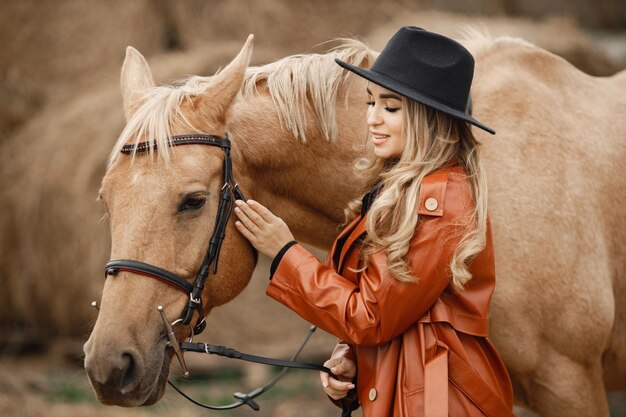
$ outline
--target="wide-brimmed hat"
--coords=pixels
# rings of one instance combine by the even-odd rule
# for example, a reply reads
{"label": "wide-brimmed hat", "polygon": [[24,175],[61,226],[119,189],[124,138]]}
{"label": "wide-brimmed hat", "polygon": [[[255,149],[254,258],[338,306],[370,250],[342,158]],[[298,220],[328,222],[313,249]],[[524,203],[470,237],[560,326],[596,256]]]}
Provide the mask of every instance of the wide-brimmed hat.
{"label": "wide-brimmed hat", "polygon": [[474,69],[474,59],[470,52],[459,43],[442,35],[412,26],[405,26],[395,33],[380,54],[370,69],[361,68],[337,59],[335,61],[344,68],[372,82],[411,99],[468,122],[494,135],[495,131],[466,113]]}

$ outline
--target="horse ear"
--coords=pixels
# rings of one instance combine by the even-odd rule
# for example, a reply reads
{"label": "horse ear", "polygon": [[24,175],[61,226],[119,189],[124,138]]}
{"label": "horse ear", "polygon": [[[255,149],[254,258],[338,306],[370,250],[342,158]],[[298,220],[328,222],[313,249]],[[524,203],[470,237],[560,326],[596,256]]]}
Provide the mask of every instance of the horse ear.
{"label": "horse ear", "polygon": [[121,88],[123,99],[123,103],[126,120],[129,120],[138,102],[144,95],[147,91],[155,85],[150,68],[147,62],[140,52],[131,46],[127,46],[126,54],[121,73]]}
{"label": "horse ear", "polygon": [[217,114],[223,118],[237,95],[243,83],[245,73],[250,61],[252,55],[254,35],[250,34],[238,55],[223,69],[214,76],[208,86],[199,98],[201,107],[211,107],[211,109],[205,109],[205,114]]}

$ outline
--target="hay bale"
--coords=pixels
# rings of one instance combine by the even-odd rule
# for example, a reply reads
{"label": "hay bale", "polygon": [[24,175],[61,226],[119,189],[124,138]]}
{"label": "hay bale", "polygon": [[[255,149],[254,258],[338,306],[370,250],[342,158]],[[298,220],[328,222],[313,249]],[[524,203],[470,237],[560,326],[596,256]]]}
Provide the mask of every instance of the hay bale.
{"label": "hay bale", "polygon": [[43,2],[35,0],[3,0],[0,9],[0,37],[2,44],[0,51],[0,133],[4,136],[24,122],[29,117],[43,108],[43,103],[51,99],[72,96],[83,80],[92,84],[109,71],[119,68],[124,56],[124,48],[129,44],[133,44],[148,56],[164,50],[168,44],[167,24],[157,2],[149,0],[113,0],[105,2],[96,0]]}
{"label": "hay bale", "polygon": [[78,78],[91,77],[103,67],[119,67],[124,56],[124,47],[131,43],[149,56],[164,49],[166,35],[159,11],[150,0],[137,0],[133,1],[115,0],[104,2],[96,0],[43,2],[35,0],[9,0],[3,2],[0,18],[0,39],[4,39],[0,54],[0,66],[4,80],[11,85],[29,83],[51,92],[67,88]]}
{"label": "hay bale", "polygon": [[347,0],[339,2],[331,0],[326,0],[311,2],[293,2],[286,0],[266,0],[261,2],[253,0],[219,1],[190,0],[183,2],[170,0],[173,19],[180,35],[181,43],[186,46],[197,45],[207,40],[214,41],[222,39],[242,39],[250,33],[256,34],[255,44],[271,46],[283,55],[310,51],[316,45],[338,36],[348,37],[365,33],[375,24],[386,21],[397,12],[398,1],[360,0]]}

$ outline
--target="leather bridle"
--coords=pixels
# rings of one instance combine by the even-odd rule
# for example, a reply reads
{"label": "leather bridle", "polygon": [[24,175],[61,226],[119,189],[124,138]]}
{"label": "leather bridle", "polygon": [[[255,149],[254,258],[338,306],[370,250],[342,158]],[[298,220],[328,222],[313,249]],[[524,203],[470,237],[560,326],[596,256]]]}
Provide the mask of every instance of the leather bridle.
{"label": "leather bridle", "polygon": [[[295,361],[317,327],[311,326],[302,344],[290,360],[281,360],[242,353],[232,348],[204,343],[192,343],[193,336],[201,333],[206,326],[202,300],[202,293],[212,265],[213,275],[217,273],[220,252],[226,231],[226,227],[233,210],[234,199],[246,200],[234,179],[232,172],[232,161],[230,155],[231,143],[227,136],[223,137],[203,134],[191,134],[170,137],[168,142],[170,147],[194,144],[207,145],[220,147],[224,151],[223,174],[224,180],[220,195],[220,201],[213,230],[205,257],[193,284],[172,272],[144,262],[126,259],[109,261],[105,267],[105,277],[117,275],[121,270],[153,278],[170,285],[189,296],[189,302],[179,318],[170,324],[162,306],[158,306],[167,333],[168,345],[173,349],[186,377],[188,373],[183,355],[184,350],[216,355],[247,361],[283,367],[282,371],[264,385],[245,394],[238,392],[234,394],[236,401],[228,405],[214,406],[198,402],[185,394],[168,379],[167,383],[188,400],[201,407],[213,410],[224,410],[236,408],[245,404],[257,411],[261,409],[254,399],[270,389],[291,368],[307,369],[321,371],[333,375],[329,369],[321,365]],[[121,152],[126,155],[131,155],[156,150],[156,145],[149,142],[123,145]],[[171,327],[179,323],[190,327],[190,341],[179,343]],[[348,416],[356,405],[342,401],[342,416]],[[195,310],[199,315],[195,325],[190,326]],[[97,302],[93,302],[92,306],[98,308]]]}
{"label": "leather bridle", "polygon": [[[184,325],[190,325],[194,312],[197,311],[199,316],[193,328],[193,334],[200,334],[206,326],[205,315],[203,309],[202,294],[206,280],[209,274],[211,265],[213,265],[213,274],[217,273],[220,251],[225,236],[227,223],[232,213],[234,202],[233,198],[246,200],[234,179],[232,173],[232,161],[230,155],[231,143],[227,136],[223,137],[201,134],[184,135],[174,136],[169,139],[169,146],[177,146],[195,144],[207,145],[220,147],[224,151],[223,174],[224,181],[220,194],[220,201],[216,217],[214,228],[205,257],[196,277],[194,284],[171,272],[156,266],[135,260],[112,260],[105,265],[105,276],[117,275],[120,271],[126,271],[157,279],[170,285],[181,291],[189,296],[189,301],[179,320]],[[130,155],[149,151],[151,148],[156,151],[156,145],[152,145],[148,142],[124,145],[121,150],[122,154]]]}

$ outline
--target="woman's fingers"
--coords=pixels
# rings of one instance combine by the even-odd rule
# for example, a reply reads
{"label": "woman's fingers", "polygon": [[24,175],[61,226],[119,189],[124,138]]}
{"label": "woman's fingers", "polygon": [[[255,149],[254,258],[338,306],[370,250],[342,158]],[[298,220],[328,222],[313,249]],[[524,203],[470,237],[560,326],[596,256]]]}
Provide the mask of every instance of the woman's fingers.
{"label": "woman's fingers", "polygon": [[331,368],[331,372],[332,371],[334,375],[342,375],[344,371],[344,369],[343,362],[341,362]]}
{"label": "woman's fingers", "polygon": [[241,234],[252,243],[256,243],[256,238],[254,234],[240,221],[235,221],[235,225]]}
{"label": "woman's fingers", "polygon": [[327,386],[328,386],[330,377],[328,376],[330,375],[325,372],[320,372],[320,377],[322,385],[325,390]]}
{"label": "woman's fingers", "polygon": [[247,203],[251,208],[263,218],[266,222],[271,223],[276,217],[273,213],[261,204],[253,200],[248,200]]}
{"label": "woman's fingers", "polygon": [[[257,212],[256,207],[254,208],[248,203],[244,202],[241,200],[236,200],[236,205],[238,206],[235,211],[238,215],[242,212],[253,224],[259,228],[261,228],[266,225],[270,221],[267,221]],[[260,203],[254,203],[253,206],[258,206]],[[237,209],[241,210],[239,213]]]}
{"label": "woman's fingers", "polygon": [[337,400],[345,397],[350,389],[355,387],[352,382],[344,382],[337,380],[333,378],[329,378],[327,384],[324,388],[325,392],[332,398]]}
{"label": "woman's fingers", "polygon": [[345,358],[340,358],[340,361],[328,361],[328,366],[333,374],[344,379],[352,379],[356,374],[356,364],[352,360]]}
{"label": "woman's fingers", "polygon": [[340,381],[336,379],[332,378],[329,378],[328,384],[328,388],[341,392],[346,392],[355,387],[353,383],[349,381]]}
{"label": "woman's fingers", "polygon": [[239,207],[235,208],[235,212],[241,223],[248,230],[254,235],[258,234],[259,228],[257,224],[249,217],[247,212]]}
{"label": "woman's fingers", "polygon": [[339,378],[345,378],[349,374],[348,380],[342,381],[334,378],[327,373],[321,371],[320,376],[323,387],[328,396],[336,400],[340,400],[346,396],[349,390],[355,388],[355,386],[351,380],[354,376],[356,372],[351,372],[352,368],[355,368],[354,362],[343,358],[332,358],[324,363],[324,366],[328,367],[335,376]]}

